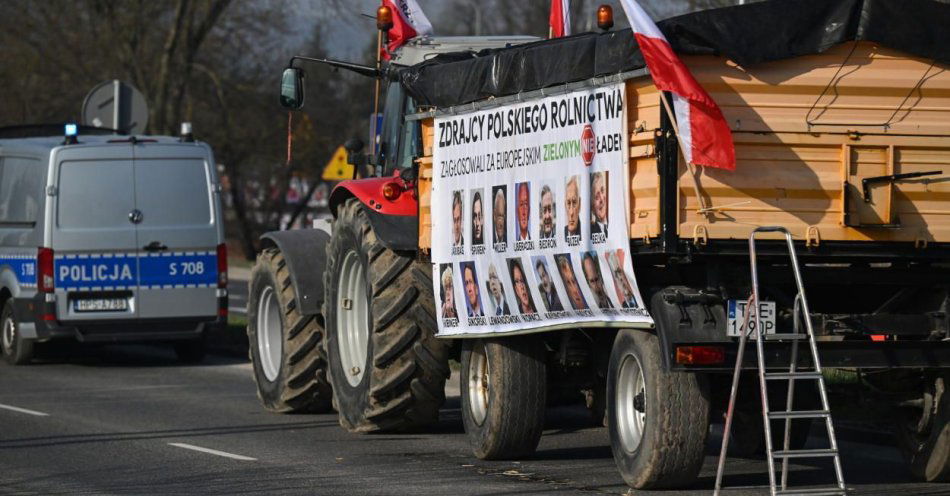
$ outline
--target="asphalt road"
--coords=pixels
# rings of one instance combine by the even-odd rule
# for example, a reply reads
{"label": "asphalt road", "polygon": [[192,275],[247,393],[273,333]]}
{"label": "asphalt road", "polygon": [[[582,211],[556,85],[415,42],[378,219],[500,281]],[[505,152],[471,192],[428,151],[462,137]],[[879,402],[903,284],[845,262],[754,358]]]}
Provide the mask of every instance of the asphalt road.
{"label": "asphalt road", "polygon": [[[535,457],[518,462],[482,462],[471,456],[461,424],[456,383],[450,385],[440,424],[423,433],[395,435],[356,435],[343,432],[334,415],[278,415],[265,412],[258,404],[249,364],[243,359],[213,356],[200,366],[180,366],[169,349],[144,346],[66,347],[40,363],[21,367],[0,366],[0,494],[324,494],[369,495],[396,494],[428,495],[573,494],[626,494],[628,490],[615,469],[605,429],[591,427],[583,408],[560,408],[549,411],[545,434]],[[895,448],[851,441],[842,441],[845,476],[857,495],[950,494],[950,486],[911,483]],[[730,459],[728,484],[753,485],[766,483],[763,461]],[[667,495],[711,494],[719,437],[711,437],[703,473],[694,490],[663,492]],[[831,476],[831,471],[796,463],[792,475],[815,482]],[[761,488],[729,494],[761,494]]]}

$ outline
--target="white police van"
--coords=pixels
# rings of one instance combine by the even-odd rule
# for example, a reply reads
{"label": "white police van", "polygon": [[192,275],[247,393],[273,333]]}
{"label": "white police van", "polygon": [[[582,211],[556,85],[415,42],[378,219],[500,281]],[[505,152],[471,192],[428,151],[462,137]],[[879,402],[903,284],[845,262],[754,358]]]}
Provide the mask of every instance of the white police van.
{"label": "white police van", "polygon": [[208,145],[185,138],[106,135],[76,135],[76,127],[68,124],[65,136],[0,139],[0,327],[3,359],[12,364],[29,363],[35,343],[57,338],[75,338],[82,342],[171,341],[181,361],[192,362],[204,358],[204,333],[210,326],[222,324],[227,315],[227,269],[219,191],[212,151]]}

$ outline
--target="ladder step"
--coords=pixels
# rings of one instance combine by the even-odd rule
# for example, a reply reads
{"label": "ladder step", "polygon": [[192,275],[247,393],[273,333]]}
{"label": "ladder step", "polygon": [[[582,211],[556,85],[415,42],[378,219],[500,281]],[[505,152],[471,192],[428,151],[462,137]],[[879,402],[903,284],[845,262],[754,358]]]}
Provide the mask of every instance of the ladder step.
{"label": "ladder step", "polygon": [[774,334],[766,334],[765,336],[766,340],[804,340],[808,338],[808,334],[784,333],[778,333]]}
{"label": "ladder step", "polygon": [[779,450],[773,452],[773,457],[778,458],[807,458],[830,457],[838,455],[838,450],[834,449],[802,449],[798,450],[791,450],[787,451]]}
{"label": "ladder step", "polygon": [[821,418],[828,417],[831,413],[827,410],[802,410],[798,411],[776,411],[767,413],[770,419],[790,419],[813,418]]}
{"label": "ladder step", "polygon": [[780,490],[775,493],[778,496],[827,496],[846,496],[848,491],[835,487],[826,487],[825,488],[791,489]]}
{"label": "ladder step", "polygon": [[766,373],[764,377],[768,380],[810,379],[821,379],[823,374],[816,372],[785,372],[783,373]]}

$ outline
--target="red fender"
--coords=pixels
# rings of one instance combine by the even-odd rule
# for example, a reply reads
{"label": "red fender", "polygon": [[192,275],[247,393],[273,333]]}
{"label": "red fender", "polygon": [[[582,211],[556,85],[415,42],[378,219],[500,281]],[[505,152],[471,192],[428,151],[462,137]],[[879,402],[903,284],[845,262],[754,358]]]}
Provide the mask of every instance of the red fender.
{"label": "red fender", "polygon": [[[331,212],[336,216],[337,207],[351,197],[355,197],[369,209],[381,215],[402,216],[418,216],[418,201],[416,197],[415,189],[400,178],[397,174],[390,177],[377,177],[342,181],[331,192],[328,202]],[[389,188],[393,199],[386,198],[383,190]]]}

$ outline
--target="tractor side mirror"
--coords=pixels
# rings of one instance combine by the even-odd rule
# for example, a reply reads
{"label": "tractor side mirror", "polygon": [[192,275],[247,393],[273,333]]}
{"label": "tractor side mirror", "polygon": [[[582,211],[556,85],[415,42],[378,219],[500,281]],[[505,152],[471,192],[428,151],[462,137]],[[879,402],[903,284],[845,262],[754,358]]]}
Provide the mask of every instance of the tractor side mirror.
{"label": "tractor side mirror", "polygon": [[304,101],[304,74],[302,70],[298,68],[289,67],[282,73],[280,92],[280,105],[285,108],[292,110],[298,110],[303,107]]}
{"label": "tractor side mirror", "polygon": [[344,149],[347,151],[348,163],[358,168],[365,166],[369,162],[366,154],[362,152],[365,147],[365,143],[358,138],[351,138],[344,143]]}

